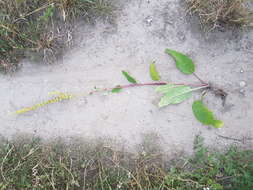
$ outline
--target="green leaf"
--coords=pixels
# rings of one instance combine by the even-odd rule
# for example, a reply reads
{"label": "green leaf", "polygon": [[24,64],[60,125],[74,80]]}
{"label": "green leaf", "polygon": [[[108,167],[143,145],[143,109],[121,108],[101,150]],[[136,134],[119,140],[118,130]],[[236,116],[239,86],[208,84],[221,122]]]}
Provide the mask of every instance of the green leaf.
{"label": "green leaf", "polygon": [[137,81],[125,71],[122,71],[122,73],[130,83],[137,83]]}
{"label": "green leaf", "polygon": [[166,85],[162,85],[156,88],[155,91],[157,92],[166,93],[172,88],[174,88],[180,86],[184,86],[182,85],[176,85],[172,84],[168,84]]}
{"label": "green leaf", "polygon": [[171,104],[178,104],[188,99],[192,96],[192,90],[189,86],[179,85],[174,85],[170,84],[168,85],[164,85],[157,88],[156,89],[157,92],[161,92],[165,94],[161,99],[159,103],[159,107],[163,107],[168,105]]}
{"label": "green leaf", "polygon": [[225,124],[222,121],[218,120],[216,120],[212,112],[205,106],[201,100],[200,100],[193,102],[192,109],[194,114],[197,120],[201,122],[202,124],[207,125],[211,125],[215,127],[216,128],[220,128]]}
{"label": "green leaf", "polygon": [[152,79],[152,80],[157,81],[161,80],[160,79],[160,77],[155,65],[154,61],[153,63],[150,64],[150,75]]}
{"label": "green leaf", "polygon": [[176,62],[176,66],[179,70],[185,74],[193,74],[191,73],[195,72],[195,65],[191,59],[187,56],[181,53],[170,49],[166,49],[165,52],[173,57]]}
{"label": "green leaf", "polygon": [[120,87],[116,87],[112,89],[111,92],[114,93],[118,93],[123,89]]}

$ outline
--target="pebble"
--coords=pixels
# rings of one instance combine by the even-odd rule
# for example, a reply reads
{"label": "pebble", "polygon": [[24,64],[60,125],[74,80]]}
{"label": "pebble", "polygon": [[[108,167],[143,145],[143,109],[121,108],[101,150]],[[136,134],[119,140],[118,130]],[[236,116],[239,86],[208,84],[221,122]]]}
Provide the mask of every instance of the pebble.
{"label": "pebble", "polygon": [[240,73],[244,73],[244,70],[242,69],[240,69]]}
{"label": "pebble", "polygon": [[241,89],[242,88],[246,86],[246,82],[244,81],[240,81],[239,86],[240,84]]}
{"label": "pebble", "polygon": [[245,92],[245,89],[241,89],[240,92],[242,94],[246,93]]}
{"label": "pebble", "polygon": [[149,16],[146,18],[146,22],[148,26],[151,26],[153,20],[151,16]]}
{"label": "pebble", "polygon": [[88,103],[87,98],[82,98],[82,99],[78,101],[77,105],[79,106],[83,106],[87,104]]}

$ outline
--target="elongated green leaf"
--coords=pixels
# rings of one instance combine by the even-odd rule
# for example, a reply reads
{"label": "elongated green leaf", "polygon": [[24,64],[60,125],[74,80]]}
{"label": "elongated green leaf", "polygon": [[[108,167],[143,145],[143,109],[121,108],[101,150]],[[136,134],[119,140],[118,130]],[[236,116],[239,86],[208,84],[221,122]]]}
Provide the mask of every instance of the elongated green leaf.
{"label": "elongated green leaf", "polygon": [[172,84],[168,84],[166,85],[162,85],[156,88],[155,91],[157,92],[166,93],[172,88],[179,87],[180,86],[184,86],[182,85],[176,85]]}
{"label": "elongated green leaf", "polygon": [[137,83],[137,81],[125,71],[122,71],[122,73],[130,83]]}
{"label": "elongated green leaf", "polygon": [[150,64],[150,75],[152,79],[152,80],[157,81],[161,80],[160,79],[160,76],[157,70],[154,62]]}
{"label": "elongated green leaf", "polygon": [[184,101],[192,96],[192,90],[189,86],[185,86],[167,85],[163,85],[165,86],[158,87],[156,90],[156,91],[161,92],[165,94],[161,99],[159,103],[159,107],[163,107],[168,105],[171,104],[178,104]]}
{"label": "elongated green leaf", "polygon": [[176,62],[176,66],[179,70],[185,74],[192,74],[195,70],[195,65],[191,59],[187,56],[181,53],[170,49],[166,49],[165,52],[173,57]]}
{"label": "elongated green leaf", "polygon": [[112,89],[111,92],[114,93],[118,93],[123,89],[120,87],[116,87]]}
{"label": "elongated green leaf", "polygon": [[205,106],[201,100],[200,100],[193,102],[192,109],[194,114],[197,120],[201,122],[202,124],[207,125],[211,125],[215,127],[215,128],[219,128],[223,126],[225,124],[221,121],[220,120],[216,120],[212,112]]}

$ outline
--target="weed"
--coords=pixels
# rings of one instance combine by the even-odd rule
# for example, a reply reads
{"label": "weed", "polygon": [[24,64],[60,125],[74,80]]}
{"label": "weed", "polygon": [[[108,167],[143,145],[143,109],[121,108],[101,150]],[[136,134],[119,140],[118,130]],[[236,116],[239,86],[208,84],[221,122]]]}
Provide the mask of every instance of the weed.
{"label": "weed", "polygon": [[188,0],[186,1],[189,7],[189,11],[193,13],[195,13],[199,16],[201,24],[202,25],[204,29],[210,28],[211,25],[211,30],[213,29],[222,27],[227,26],[240,26],[238,27],[246,26],[253,22],[253,17],[252,12],[247,5],[247,2],[244,0]]}
{"label": "weed", "polygon": [[229,190],[233,189],[248,190],[252,190],[253,186],[253,150],[241,150],[235,147],[231,147],[225,152],[210,151],[205,147],[201,141],[201,137],[198,137],[195,144],[195,153],[192,157],[185,159],[184,164],[178,164],[182,158],[178,157],[174,159],[174,164],[170,164],[169,159],[163,159],[161,151],[158,147],[156,153],[153,148],[151,152],[144,155],[141,153],[135,154],[111,148],[102,142],[94,144],[90,142],[79,141],[68,143],[68,144],[60,140],[55,140],[50,143],[35,138],[15,141],[2,141],[0,145],[0,189],[68,189],[107,190],[111,189],[162,190],[178,189],[183,190],[193,189],[198,190],[208,189],[213,190]]}
{"label": "weed", "polygon": [[35,105],[31,107],[29,107],[19,110],[16,112],[14,113],[19,114],[20,114],[30,111],[34,110],[40,107],[42,107],[46,105],[54,103],[63,101],[64,100],[68,100],[74,97],[73,96],[73,95],[68,94],[64,93],[57,92],[54,92],[50,94],[58,95],[57,96],[51,99],[41,103]]}
{"label": "weed", "polygon": [[[157,86],[156,91],[164,95],[160,100],[159,107],[167,106],[173,104],[179,104],[183,102],[192,97],[192,92],[205,89],[205,91],[202,91],[202,95],[200,99],[193,102],[192,106],[192,110],[194,115],[197,120],[203,124],[208,126],[212,126],[218,128],[222,127],[225,124],[221,121],[216,119],[212,111],[211,111],[204,105],[203,100],[206,94],[210,91],[221,98],[224,106],[227,94],[221,89],[215,87],[204,81],[196,74],[195,69],[195,64],[191,58],[179,52],[170,49],[166,49],[165,53],[169,54],[175,61],[176,67],[183,73],[188,75],[192,74],[201,84],[172,83],[173,82],[160,82],[160,75],[157,70],[154,62],[151,63],[149,69],[149,73],[152,80],[157,82],[142,83],[138,83],[136,79],[131,76],[128,72],[122,71],[123,76],[132,84],[126,85],[117,85],[116,87],[112,88],[96,89],[89,92],[88,95],[91,95],[98,92],[106,92],[119,93],[123,89],[134,87],[147,86]],[[58,97],[35,105],[33,106],[24,108],[15,112],[17,114],[22,114],[31,111],[49,104],[59,102],[63,100],[70,99],[74,97],[83,96],[87,96],[87,93],[83,93],[79,94],[71,95],[63,93],[57,93]]]}
{"label": "weed", "polygon": [[82,20],[91,21],[93,18],[102,16],[104,17],[110,15],[112,10],[110,3],[106,0],[2,0],[0,3],[1,10],[0,11],[0,69],[7,71],[20,67],[18,63],[21,58],[32,56],[33,59],[41,59],[47,63],[52,63],[60,56],[61,56],[64,50],[69,47],[73,38],[74,27],[76,22]]}

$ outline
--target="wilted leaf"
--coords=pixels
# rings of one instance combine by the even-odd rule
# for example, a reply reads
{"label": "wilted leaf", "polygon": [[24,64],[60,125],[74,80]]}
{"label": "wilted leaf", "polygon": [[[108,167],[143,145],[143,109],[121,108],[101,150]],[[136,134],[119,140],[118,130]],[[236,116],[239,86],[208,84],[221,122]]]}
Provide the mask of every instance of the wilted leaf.
{"label": "wilted leaf", "polygon": [[137,81],[125,71],[122,71],[122,73],[130,83],[137,83]]}
{"label": "wilted leaf", "polygon": [[152,79],[152,80],[156,81],[160,80],[160,77],[155,65],[154,61],[153,63],[150,64],[150,75]]}
{"label": "wilted leaf", "polygon": [[123,89],[120,87],[116,87],[112,89],[111,92],[114,93],[118,93]]}
{"label": "wilted leaf", "polygon": [[205,106],[201,100],[200,100],[193,102],[192,109],[194,114],[197,120],[201,122],[202,124],[207,125],[211,125],[215,127],[215,128],[219,128],[223,126],[224,123],[222,121],[218,120],[216,120],[212,112]]}
{"label": "wilted leaf", "polygon": [[192,74],[195,70],[195,65],[191,59],[187,56],[179,52],[173,50],[167,49],[166,48],[165,52],[173,57],[176,62],[176,66],[179,70],[185,74]]}
{"label": "wilted leaf", "polygon": [[157,88],[156,91],[161,92],[165,94],[161,99],[159,103],[159,107],[162,107],[171,104],[178,104],[191,97],[192,93],[191,94],[192,90],[189,86],[182,86],[184,85],[178,86],[180,85],[174,85],[170,84],[168,85],[164,85]]}

